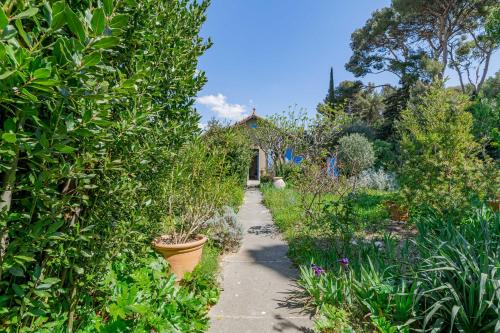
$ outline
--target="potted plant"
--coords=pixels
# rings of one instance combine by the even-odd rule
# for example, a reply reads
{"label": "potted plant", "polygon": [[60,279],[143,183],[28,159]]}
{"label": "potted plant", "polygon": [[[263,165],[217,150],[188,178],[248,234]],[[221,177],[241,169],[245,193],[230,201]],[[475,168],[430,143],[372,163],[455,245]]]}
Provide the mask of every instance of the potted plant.
{"label": "potted plant", "polygon": [[281,177],[275,176],[277,177],[273,177],[273,186],[276,188],[281,189],[285,188],[286,185],[283,179],[283,177]]}
{"label": "potted plant", "polygon": [[205,222],[217,213],[226,199],[229,191],[225,188],[227,182],[223,178],[224,158],[223,153],[211,151],[201,143],[195,143],[181,149],[175,160],[167,170],[164,181],[158,187],[160,191],[158,200],[164,213],[160,223],[161,229],[159,234],[152,242],[153,248],[162,255],[170,263],[170,271],[175,274],[177,283],[183,279],[185,273],[192,272],[200,260],[203,247],[208,238],[202,234]]}

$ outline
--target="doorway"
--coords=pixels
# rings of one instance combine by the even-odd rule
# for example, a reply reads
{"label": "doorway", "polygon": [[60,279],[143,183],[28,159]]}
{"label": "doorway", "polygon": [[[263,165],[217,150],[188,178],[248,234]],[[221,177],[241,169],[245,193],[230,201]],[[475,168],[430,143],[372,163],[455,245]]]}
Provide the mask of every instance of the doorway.
{"label": "doorway", "polygon": [[259,151],[258,149],[254,149],[253,151],[253,155],[249,171],[249,180],[259,180]]}

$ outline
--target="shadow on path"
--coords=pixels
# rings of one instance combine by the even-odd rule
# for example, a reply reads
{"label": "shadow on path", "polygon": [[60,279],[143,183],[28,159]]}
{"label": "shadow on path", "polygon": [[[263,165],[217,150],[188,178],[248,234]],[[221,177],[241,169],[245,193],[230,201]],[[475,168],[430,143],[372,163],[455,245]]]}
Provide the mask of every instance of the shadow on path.
{"label": "shadow on path", "polygon": [[296,332],[313,333],[315,332],[311,329],[303,326],[299,326],[295,324],[291,321],[290,320],[279,315],[275,315],[274,318],[277,322],[273,325],[273,331],[278,332],[283,332],[292,330]]}
{"label": "shadow on path", "polygon": [[254,226],[249,228],[247,232],[251,234],[259,236],[260,235],[265,236],[276,237],[280,234],[277,228],[274,224],[267,224],[265,225],[260,225]]}

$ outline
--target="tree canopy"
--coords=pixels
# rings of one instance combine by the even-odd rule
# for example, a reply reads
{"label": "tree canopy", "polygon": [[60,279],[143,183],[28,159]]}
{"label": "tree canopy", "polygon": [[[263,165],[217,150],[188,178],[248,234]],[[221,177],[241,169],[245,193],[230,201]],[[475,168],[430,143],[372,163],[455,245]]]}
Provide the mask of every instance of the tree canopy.
{"label": "tree canopy", "polygon": [[[375,11],[362,28],[356,30],[351,37],[351,46],[353,54],[345,67],[357,76],[363,76],[370,73],[391,72],[401,79],[406,76],[413,76],[423,80],[442,79],[446,68],[449,67],[456,71],[461,81],[462,90],[465,91],[466,80],[474,89],[475,94],[479,91],[486,77],[491,55],[498,46],[498,41],[488,35],[485,30],[485,22],[488,17],[488,10],[495,2],[490,0],[447,0],[443,1],[409,0],[393,0],[391,6]],[[491,18],[488,22],[495,22]]]}

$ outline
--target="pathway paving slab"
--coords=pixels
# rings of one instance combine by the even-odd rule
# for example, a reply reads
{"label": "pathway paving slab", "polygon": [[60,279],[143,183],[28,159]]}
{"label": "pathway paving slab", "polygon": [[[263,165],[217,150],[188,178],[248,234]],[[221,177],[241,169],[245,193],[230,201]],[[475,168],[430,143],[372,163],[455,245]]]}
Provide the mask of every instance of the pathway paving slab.
{"label": "pathway paving slab", "polygon": [[262,205],[262,195],[258,189],[248,189],[245,194],[244,203],[237,215],[244,228],[244,236],[242,245],[238,252],[224,256],[222,260],[222,286],[223,290],[219,303],[212,308],[209,314],[211,321],[210,333],[312,332],[312,322],[309,315],[300,312],[300,308],[294,307],[292,303],[287,301],[293,291],[297,289],[294,281],[299,274],[287,256],[288,246],[277,231],[273,223],[270,212]]}

